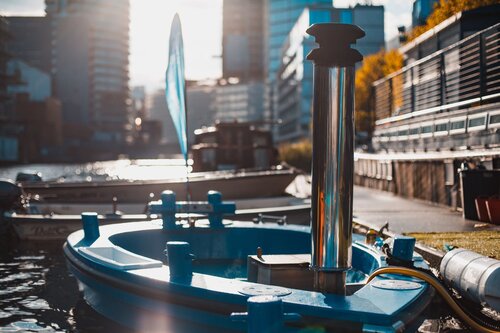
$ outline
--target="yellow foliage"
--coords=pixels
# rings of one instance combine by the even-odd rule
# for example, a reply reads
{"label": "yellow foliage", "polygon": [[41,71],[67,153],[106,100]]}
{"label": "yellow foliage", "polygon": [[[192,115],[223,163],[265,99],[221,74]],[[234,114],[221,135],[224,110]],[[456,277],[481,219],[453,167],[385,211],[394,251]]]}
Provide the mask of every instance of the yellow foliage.
{"label": "yellow foliage", "polygon": [[355,86],[355,117],[356,131],[364,131],[370,133],[372,132],[374,119],[373,115],[374,111],[374,100],[372,83],[402,68],[403,64],[403,56],[396,50],[387,51],[381,50],[380,52],[368,56],[364,58],[362,66],[356,71]]}
{"label": "yellow foliage", "polygon": [[310,173],[311,166],[312,150],[312,146],[311,141],[307,139],[302,139],[304,140],[294,143],[289,143],[283,144],[278,148],[279,152],[279,156],[280,160],[305,171]]}
{"label": "yellow foliage", "polygon": [[428,17],[425,25],[415,27],[410,33],[407,40],[411,41],[428,30],[434,27],[448,18],[459,12],[473,9],[489,5],[498,4],[498,0],[440,0],[435,6],[433,11]]}

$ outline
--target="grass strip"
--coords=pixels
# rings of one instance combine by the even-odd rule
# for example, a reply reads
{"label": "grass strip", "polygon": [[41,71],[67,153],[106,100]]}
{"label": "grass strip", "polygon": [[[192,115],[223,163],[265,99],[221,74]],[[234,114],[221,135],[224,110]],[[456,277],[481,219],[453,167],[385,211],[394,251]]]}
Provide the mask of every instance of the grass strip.
{"label": "grass strip", "polygon": [[500,231],[485,231],[461,232],[412,233],[406,234],[409,236],[415,237],[418,242],[442,251],[446,251],[450,246],[464,248],[492,258],[500,259]]}

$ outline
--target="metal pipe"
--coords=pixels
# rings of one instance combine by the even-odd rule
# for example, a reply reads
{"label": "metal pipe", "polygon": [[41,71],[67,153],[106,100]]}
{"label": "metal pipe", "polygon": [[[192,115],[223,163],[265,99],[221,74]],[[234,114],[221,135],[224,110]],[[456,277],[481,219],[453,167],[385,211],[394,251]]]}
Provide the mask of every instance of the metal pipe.
{"label": "metal pipe", "polygon": [[351,267],[352,242],[352,209],[354,154],[354,63],[362,58],[358,51],[348,48],[350,44],[365,34],[356,26],[341,24],[317,24],[308,29],[308,33],[315,36],[320,48],[313,50],[307,58],[314,61],[313,131],[312,194],[312,209],[311,232],[312,241],[311,268],[314,272],[314,287],[317,291],[345,294],[346,286],[346,270]]}
{"label": "metal pipe", "polygon": [[334,285],[345,285],[345,272],[351,265],[351,248],[353,171],[354,133],[353,105],[354,73],[353,67],[341,68],[337,67],[315,66],[314,74],[313,135],[312,203],[312,219],[316,222],[312,224],[312,268],[319,273],[315,281],[318,289],[329,289],[327,278],[320,275],[330,275]]}

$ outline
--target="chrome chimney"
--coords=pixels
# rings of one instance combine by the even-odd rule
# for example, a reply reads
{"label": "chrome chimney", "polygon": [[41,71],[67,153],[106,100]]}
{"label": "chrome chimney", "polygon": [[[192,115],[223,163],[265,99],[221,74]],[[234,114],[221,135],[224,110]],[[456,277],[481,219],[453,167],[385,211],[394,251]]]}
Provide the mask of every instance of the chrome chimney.
{"label": "chrome chimney", "polygon": [[346,295],[346,271],[351,267],[352,245],[352,211],[354,152],[354,83],[355,63],[362,60],[362,56],[357,50],[351,49],[350,45],[366,34],[356,25],[330,23],[313,24],[306,32],[316,38],[319,48],[312,50],[306,58],[314,62],[313,133],[311,232],[312,238],[311,268],[314,272],[314,288],[318,291]]}

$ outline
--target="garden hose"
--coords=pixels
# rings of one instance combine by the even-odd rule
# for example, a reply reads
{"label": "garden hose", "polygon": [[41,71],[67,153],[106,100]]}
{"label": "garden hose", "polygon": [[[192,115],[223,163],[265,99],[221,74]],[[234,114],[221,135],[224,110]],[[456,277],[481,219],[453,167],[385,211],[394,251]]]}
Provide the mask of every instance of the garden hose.
{"label": "garden hose", "polygon": [[430,284],[441,296],[460,319],[476,332],[493,333],[500,333],[500,330],[495,329],[491,329],[473,320],[449,294],[448,292],[436,278],[418,270],[404,267],[383,267],[373,272],[368,278],[367,283],[374,279],[377,276],[383,274],[396,274],[403,275],[420,279]]}

